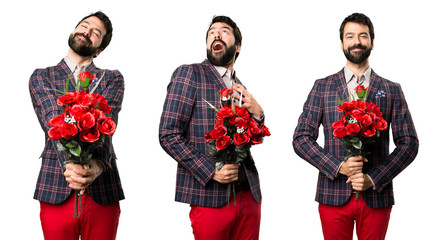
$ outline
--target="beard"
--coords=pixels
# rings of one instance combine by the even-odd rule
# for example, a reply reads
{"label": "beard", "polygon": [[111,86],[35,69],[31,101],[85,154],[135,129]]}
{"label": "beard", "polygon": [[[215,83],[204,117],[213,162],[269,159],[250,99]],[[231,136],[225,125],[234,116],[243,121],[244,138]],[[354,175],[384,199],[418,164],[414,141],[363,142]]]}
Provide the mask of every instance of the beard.
{"label": "beard", "polygon": [[[213,41],[210,47],[210,49],[207,49],[207,58],[213,65],[217,66],[221,66],[225,67],[230,65],[236,53],[236,46],[235,44],[229,47],[222,41],[220,40],[216,40],[214,41]],[[223,55],[219,56],[213,56],[212,48],[213,44],[217,41],[220,41],[223,45],[225,49]]]}
{"label": "beard", "polygon": [[[358,64],[359,64],[367,60],[371,53],[371,48],[367,48],[367,47],[360,44],[348,48],[347,50],[343,49],[344,54],[347,59],[348,60],[353,63]],[[351,53],[351,50],[357,48],[359,48],[363,50],[359,52],[358,53],[354,54]]]}
{"label": "beard", "polygon": [[[98,49],[98,47],[92,47],[92,43],[88,36],[85,35],[81,33],[76,33],[70,35],[68,42],[69,47],[77,54],[83,57],[87,57],[94,56]],[[85,43],[81,40],[77,40],[75,37],[79,35],[82,36],[86,39],[88,44]]]}

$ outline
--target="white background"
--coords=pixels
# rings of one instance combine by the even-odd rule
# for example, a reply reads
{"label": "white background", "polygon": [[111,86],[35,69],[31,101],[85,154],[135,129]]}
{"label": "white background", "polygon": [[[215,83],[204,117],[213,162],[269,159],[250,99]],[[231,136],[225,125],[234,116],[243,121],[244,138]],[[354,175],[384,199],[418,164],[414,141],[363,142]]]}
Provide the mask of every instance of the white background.
{"label": "white background", "polygon": [[345,65],[345,59],[341,50],[338,30],[343,18],[354,12],[362,12],[369,16],[374,24],[376,35],[370,63],[376,73],[401,84],[414,120],[420,140],[420,149],[416,160],[394,180],[396,204],[393,208],[387,239],[430,239],[433,234],[435,208],[433,182],[434,156],[430,157],[434,142],[433,118],[434,60],[435,38],[433,5],[422,1],[284,1],[149,1],[18,1],[3,2],[0,11],[1,35],[0,39],[1,105],[0,233],[2,239],[43,239],[39,219],[39,202],[32,199],[40,164],[39,156],[43,148],[44,136],[33,110],[28,89],[28,80],[34,69],[55,65],[67,54],[67,39],[80,19],[92,12],[103,10],[112,20],[114,31],[111,45],[94,61],[99,68],[120,69],[125,79],[125,96],[114,143],[126,199],[120,203],[122,210],[117,239],[193,239],[188,213],[189,205],[174,202],[176,163],[160,148],[158,140],[158,127],[166,90],[171,75],[178,65],[201,62],[206,56],[205,35],[213,15],[228,15],[240,26],[243,37],[241,54],[235,65],[238,75],[265,110],[266,122],[272,134],[263,144],[251,149],[259,171],[263,195],[261,239],[322,239],[320,222],[314,198],[318,171],[294,153],[291,143],[294,130],[304,102],[315,80],[337,72]]}

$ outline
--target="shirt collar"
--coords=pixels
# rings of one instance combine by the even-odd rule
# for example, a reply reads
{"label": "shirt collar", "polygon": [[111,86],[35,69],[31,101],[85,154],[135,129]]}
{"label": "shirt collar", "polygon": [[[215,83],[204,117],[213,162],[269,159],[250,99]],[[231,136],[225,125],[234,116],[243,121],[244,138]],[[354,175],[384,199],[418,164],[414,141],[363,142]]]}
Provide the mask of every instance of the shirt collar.
{"label": "shirt collar", "polygon": [[64,60],[71,71],[71,73],[72,71],[73,73],[76,68],[81,71],[74,73],[78,75],[79,73],[84,71],[91,65],[92,61],[88,63],[84,64],[81,66],[80,67],[78,66],[71,60],[67,57],[65,57]]}
{"label": "shirt collar", "polygon": [[[357,81],[357,77],[356,76],[350,69],[347,65],[344,68],[344,72],[346,83],[350,82],[351,81]],[[364,83],[367,79],[367,82],[370,81],[371,71],[372,73],[370,66],[366,71],[361,77],[360,82],[359,84]]]}
{"label": "shirt collar", "polygon": [[225,67],[213,65],[220,75],[222,77],[224,77],[227,73],[228,71],[228,77],[233,79],[235,79],[235,71],[232,72],[232,73],[227,69]]}

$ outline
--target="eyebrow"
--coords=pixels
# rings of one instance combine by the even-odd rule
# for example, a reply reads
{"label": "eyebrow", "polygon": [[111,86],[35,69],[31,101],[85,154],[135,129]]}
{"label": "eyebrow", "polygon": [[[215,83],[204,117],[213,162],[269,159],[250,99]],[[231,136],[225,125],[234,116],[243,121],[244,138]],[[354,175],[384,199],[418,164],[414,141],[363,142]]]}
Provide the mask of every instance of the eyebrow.
{"label": "eyebrow", "polygon": [[[102,35],[102,31],[99,29],[95,27],[94,28],[95,30],[99,32],[100,35]],[[87,21],[85,20],[81,23],[85,23],[89,25],[91,24]]]}

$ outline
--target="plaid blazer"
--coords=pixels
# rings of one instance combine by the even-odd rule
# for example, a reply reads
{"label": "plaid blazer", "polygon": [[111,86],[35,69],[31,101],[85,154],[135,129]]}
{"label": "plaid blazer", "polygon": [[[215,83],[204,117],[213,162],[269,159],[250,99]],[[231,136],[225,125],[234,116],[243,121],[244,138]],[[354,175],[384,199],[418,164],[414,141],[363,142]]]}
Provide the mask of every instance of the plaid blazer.
{"label": "plaid blazer", "polygon": [[[214,127],[216,118],[214,110],[210,109],[204,99],[215,106],[219,106],[219,90],[225,88],[224,81],[212,64],[207,60],[199,64],[183,65],[176,69],[167,88],[167,94],[162,113],[159,130],[159,138],[162,148],[173,158],[178,162],[175,201],[208,207],[221,207],[227,203],[227,184],[222,184],[212,180],[215,170],[213,158],[208,152],[204,135]],[[253,196],[258,203],[261,199],[261,194],[258,174],[253,159],[249,153],[249,157],[243,164]]]}
{"label": "plaid blazer", "polygon": [[[63,165],[65,158],[66,157],[57,150],[56,141],[48,139],[48,131],[51,127],[47,124],[51,118],[62,113],[62,107],[57,105],[57,98],[63,94],[48,89],[53,89],[64,90],[66,81],[71,71],[63,59],[58,65],[42,69],[36,69],[30,78],[29,87],[31,97],[34,109],[40,124],[45,134],[45,147],[40,157],[42,160],[42,164],[37,182],[34,198],[40,201],[55,204],[59,204],[65,201],[72,191],[65,179]],[[101,160],[105,163],[107,170],[94,181],[86,190],[95,202],[102,204],[109,204],[124,199],[124,195],[121,184],[116,164],[116,156],[113,149],[111,138],[106,138],[103,146],[97,149],[93,154],[93,158]],[[119,71],[115,70],[114,71],[106,70],[104,77],[95,91],[106,98],[112,109],[109,115],[117,124],[118,118],[118,114],[121,109],[124,91],[124,82],[123,77]],[[92,74],[96,74],[98,78],[102,76],[104,70],[97,68],[93,63],[86,69]],[[75,91],[75,83],[69,85],[69,91]]]}
{"label": "plaid blazer", "polygon": [[[316,81],[305,103],[294,134],[293,144],[295,152],[301,157],[317,168],[319,172],[316,199],[320,203],[330,205],[344,205],[350,197],[353,190],[350,184],[346,184],[347,176],[338,174],[339,168],[346,155],[340,140],[333,137],[332,123],[339,120],[342,114],[337,111],[337,98],[349,99],[349,96],[343,70],[338,73]],[[413,161],[417,154],[419,143],[412,119],[406,101],[399,84],[392,82],[381,77],[372,71],[368,95],[366,101],[374,103],[379,106],[384,118],[388,123],[388,129],[382,132],[380,138],[366,150],[372,153],[367,157],[368,162],[364,163],[363,172],[369,175],[373,180],[376,190],[371,188],[361,193],[364,200],[370,208],[379,208],[394,205],[393,187],[392,180]],[[320,125],[323,125],[325,139],[323,148],[316,143]],[[393,139],[396,146],[393,152],[389,152],[389,128],[392,129]]]}

